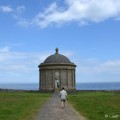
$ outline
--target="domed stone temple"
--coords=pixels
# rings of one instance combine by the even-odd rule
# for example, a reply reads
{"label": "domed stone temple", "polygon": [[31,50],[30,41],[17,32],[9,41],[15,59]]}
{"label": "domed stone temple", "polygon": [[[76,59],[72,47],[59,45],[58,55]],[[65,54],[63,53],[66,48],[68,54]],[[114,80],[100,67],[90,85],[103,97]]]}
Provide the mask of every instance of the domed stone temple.
{"label": "domed stone temple", "polygon": [[67,57],[63,55],[58,53],[58,48],[56,48],[56,53],[47,57],[43,63],[42,63],[38,66],[39,68],[39,90],[48,91],[54,91],[59,90],[63,87],[67,90],[76,90],[75,73],[75,71],[76,65],[70,61]]}

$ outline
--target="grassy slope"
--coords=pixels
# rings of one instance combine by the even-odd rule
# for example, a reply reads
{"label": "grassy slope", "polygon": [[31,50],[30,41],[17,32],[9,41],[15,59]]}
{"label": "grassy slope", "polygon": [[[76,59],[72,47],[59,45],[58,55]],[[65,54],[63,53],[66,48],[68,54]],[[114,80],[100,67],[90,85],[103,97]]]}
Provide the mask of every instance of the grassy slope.
{"label": "grassy slope", "polygon": [[[120,92],[80,92],[78,93],[73,95],[69,95],[69,98],[70,102],[76,110],[80,112],[83,116],[85,116],[90,120],[108,120],[115,119],[120,120]],[[115,117],[117,118],[114,118]]]}
{"label": "grassy slope", "polygon": [[34,93],[18,92],[0,92],[0,120],[32,120],[34,116],[39,109],[42,104],[52,95],[48,94],[38,93]]}

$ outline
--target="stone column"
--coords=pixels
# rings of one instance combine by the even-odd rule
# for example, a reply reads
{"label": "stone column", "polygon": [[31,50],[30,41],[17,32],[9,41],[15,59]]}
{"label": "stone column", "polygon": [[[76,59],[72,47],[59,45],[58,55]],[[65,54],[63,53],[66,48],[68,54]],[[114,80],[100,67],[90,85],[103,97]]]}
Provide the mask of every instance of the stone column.
{"label": "stone column", "polygon": [[54,68],[52,71],[52,79],[53,91],[55,89],[54,86],[55,82],[54,81]]}
{"label": "stone column", "polygon": [[72,87],[74,87],[74,69],[72,69]]}
{"label": "stone column", "polygon": [[42,85],[41,82],[41,70],[39,68],[39,90],[40,90]]}
{"label": "stone column", "polygon": [[74,70],[74,86],[76,89],[76,83],[75,72],[75,68]]}
{"label": "stone column", "polygon": [[67,69],[67,88],[69,88],[69,69]]}
{"label": "stone column", "polygon": [[61,67],[59,70],[59,74],[60,86],[59,87],[61,91]]}
{"label": "stone column", "polygon": [[45,74],[44,79],[43,79],[45,84],[45,88],[43,88],[47,90],[47,89],[46,85],[47,87],[46,83],[47,85],[46,78],[46,71],[48,70],[44,70]]}

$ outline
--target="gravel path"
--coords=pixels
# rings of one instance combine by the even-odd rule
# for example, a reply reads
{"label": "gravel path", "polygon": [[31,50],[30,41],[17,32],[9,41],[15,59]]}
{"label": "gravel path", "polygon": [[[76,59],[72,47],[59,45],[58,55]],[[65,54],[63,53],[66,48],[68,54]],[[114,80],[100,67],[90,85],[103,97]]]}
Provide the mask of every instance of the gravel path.
{"label": "gravel path", "polygon": [[59,96],[59,93],[54,93],[52,97],[49,99],[47,103],[43,105],[43,106],[38,113],[38,114],[35,120],[86,120],[86,119],[73,109],[71,105],[69,105],[66,101],[66,107],[63,109],[62,110],[61,103]]}

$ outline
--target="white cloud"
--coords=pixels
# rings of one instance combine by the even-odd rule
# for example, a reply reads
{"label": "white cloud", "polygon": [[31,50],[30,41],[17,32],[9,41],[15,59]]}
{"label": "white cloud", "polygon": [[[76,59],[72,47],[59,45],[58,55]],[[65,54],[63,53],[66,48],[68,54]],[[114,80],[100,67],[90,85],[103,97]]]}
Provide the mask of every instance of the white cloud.
{"label": "white cloud", "polygon": [[79,61],[78,64],[78,68],[77,68],[79,72],[79,73],[83,74],[87,74],[85,75],[90,74],[94,74],[92,75],[97,74],[103,74],[104,73],[109,74],[107,73],[112,74],[120,74],[120,60],[110,60],[102,62],[95,60],[91,61],[93,60],[88,61],[90,60],[86,60],[82,61]]}
{"label": "white cloud", "polygon": [[6,6],[5,5],[1,6],[0,7],[0,12],[7,13],[11,14],[12,17],[18,21],[18,23],[22,22],[20,23],[25,25],[25,23],[25,22],[26,22],[27,25],[28,24],[27,27],[29,24],[28,23],[28,22],[27,23],[26,21],[28,20],[25,20],[25,18],[23,18],[24,13],[23,15],[24,11],[25,13],[26,7],[24,5],[18,6],[15,8],[13,6],[7,5]]}
{"label": "white cloud", "polygon": [[65,8],[59,5],[58,6],[56,2],[53,3],[47,8],[42,12],[41,12],[35,16],[31,23],[40,27],[40,28],[44,28],[54,23],[54,24],[59,25],[70,22],[77,22],[81,25],[85,25],[89,23],[94,22],[96,23],[101,22],[110,18],[115,19],[119,18],[120,16],[120,0],[65,0],[65,5],[68,7],[65,7]]}
{"label": "white cloud", "polygon": [[35,67],[37,67],[40,61],[41,62],[42,60],[41,53],[26,53],[18,52],[14,52],[8,51],[10,52],[0,52],[0,65],[1,63],[0,71],[8,72],[9,71],[13,72],[22,71],[27,72],[36,70],[35,69]]}
{"label": "white cloud", "polygon": [[15,14],[19,14],[23,13],[26,9],[26,7],[24,5],[18,6],[15,8],[11,7],[13,6],[7,5],[2,5],[4,6],[0,6],[0,11],[4,12],[5,13],[11,13],[11,12]]}
{"label": "white cloud", "polygon": [[[0,79],[1,77],[0,82],[34,82],[35,79],[35,82],[39,80],[39,75],[38,70],[39,72],[38,65],[43,62],[44,62],[44,60],[50,55],[55,53],[51,52],[17,52],[12,50],[11,52],[12,47],[14,47],[22,44],[13,44],[13,45],[2,47],[4,48],[0,48]],[[67,51],[63,51],[67,56],[71,56],[72,54],[72,52]],[[27,81],[24,81],[25,80]]]}
{"label": "white cloud", "polygon": [[5,60],[9,58],[9,54],[5,54],[8,52],[9,52],[10,47],[6,46],[2,48],[0,48],[0,62]]}
{"label": "white cloud", "polygon": [[10,6],[0,6],[0,11],[7,13],[13,12],[13,8]]}
{"label": "white cloud", "polygon": [[110,19],[119,20],[120,18],[120,0],[64,0],[62,4],[57,3],[59,2],[54,2],[49,5],[48,7],[43,9],[43,11],[38,12],[33,18],[29,19],[26,18],[22,16],[22,13],[24,13],[26,9],[26,8],[24,5],[18,6],[15,8],[14,9],[10,6],[0,6],[0,11],[9,13],[12,12],[15,19],[17,19],[19,25],[26,27],[31,26],[37,26],[41,28],[44,28],[54,24],[57,26],[58,26],[62,25],[66,23],[75,22],[79,24],[80,26],[85,25],[87,25],[93,23],[97,23]]}
{"label": "white cloud", "polygon": [[13,51],[9,50],[11,49],[7,50],[7,47],[5,47],[0,49],[0,82],[37,82],[39,78],[38,77],[39,75],[38,70],[38,66],[42,61],[43,63],[43,60],[45,53],[37,53],[21,52],[17,52]]}
{"label": "white cloud", "polygon": [[10,48],[10,47],[7,46],[3,48],[0,48],[0,52],[8,52]]}
{"label": "white cloud", "polygon": [[18,20],[17,24],[21,26],[26,28],[32,25],[33,24],[29,21],[23,18],[16,16]]}
{"label": "white cloud", "polygon": [[76,72],[77,82],[120,82],[120,59],[116,60],[118,59],[110,60],[102,61],[95,59],[81,59],[83,58],[80,59],[75,62],[77,65]]}
{"label": "white cloud", "polygon": [[96,69],[97,72],[108,72],[114,74],[120,74],[120,60],[115,60],[113,61],[108,61],[99,65]]}
{"label": "white cloud", "polygon": [[23,4],[22,6],[18,6],[16,9],[18,13],[23,13],[26,9],[26,8]]}

